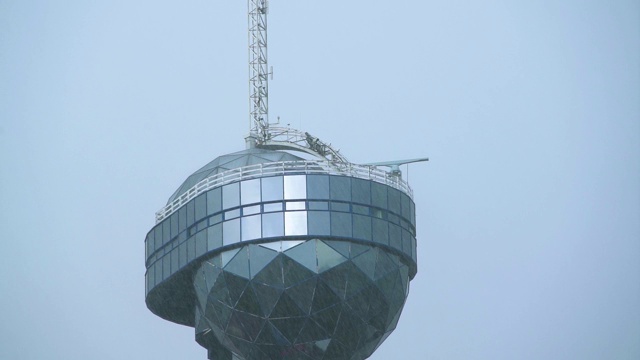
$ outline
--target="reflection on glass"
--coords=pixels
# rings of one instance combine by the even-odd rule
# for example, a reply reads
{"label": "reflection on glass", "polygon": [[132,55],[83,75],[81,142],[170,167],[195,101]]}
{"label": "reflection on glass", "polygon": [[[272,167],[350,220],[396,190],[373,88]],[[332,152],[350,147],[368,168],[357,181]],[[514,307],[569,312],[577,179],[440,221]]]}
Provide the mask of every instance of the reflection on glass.
{"label": "reflection on glass", "polygon": [[223,245],[227,245],[239,242],[240,240],[240,220],[241,219],[237,218],[232,220],[226,221],[223,224]]}
{"label": "reflection on glass", "polygon": [[212,214],[222,211],[221,191],[220,187],[214,189],[207,192],[207,214],[211,215]]}
{"label": "reflection on glass", "polygon": [[251,179],[253,180],[241,181],[241,201],[242,205],[260,202],[260,179]]}
{"label": "reflection on glass", "polygon": [[285,236],[302,235],[307,235],[307,211],[299,211],[297,212],[285,212]]}
{"label": "reflection on glass", "polygon": [[223,208],[226,209],[234,207],[239,206],[240,202],[239,191],[239,183],[235,183],[229,184],[222,187],[223,202]]}
{"label": "reflection on glass", "polygon": [[262,202],[281,200],[283,199],[283,179],[280,175],[275,177],[267,177],[261,179],[262,183]]}
{"label": "reflection on glass", "polygon": [[307,193],[309,199],[329,199],[329,176],[325,175],[308,175],[307,178]]}
{"label": "reflection on glass", "polygon": [[195,259],[195,252],[196,254],[195,247],[195,241],[196,237],[195,236],[188,238],[187,242],[188,262],[190,262]]}
{"label": "reflection on glass", "polygon": [[284,176],[284,191],[285,199],[306,199],[306,175],[296,175],[294,176]]}
{"label": "reflection on glass", "polygon": [[263,207],[263,211],[266,212],[282,211],[283,209],[282,202],[278,202],[276,203],[272,203],[264,204]]}
{"label": "reflection on glass", "polygon": [[240,209],[235,209],[233,210],[232,210],[225,212],[225,216],[224,219],[227,220],[239,217],[240,215]]}
{"label": "reflection on glass", "polygon": [[286,202],[286,210],[305,210],[305,202],[303,201],[290,201]]}
{"label": "reflection on glass", "polygon": [[278,212],[276,213],[270,213],[262,215],[262,227],[263,237],[275,237],[284,235],[284,217],[282,212]]}
{"label": "reflection on glass", "polygon": [[254,205],[250,206],[247,206],[242,209],[242,215],[244,216],[256,214],[260,212],[260,205]]}
{"label": "reflection on glass", "polygon": [[257,239],[261,237],[261,215],[252,215],[254,216],[241,217],[241,227],[242,241]]}

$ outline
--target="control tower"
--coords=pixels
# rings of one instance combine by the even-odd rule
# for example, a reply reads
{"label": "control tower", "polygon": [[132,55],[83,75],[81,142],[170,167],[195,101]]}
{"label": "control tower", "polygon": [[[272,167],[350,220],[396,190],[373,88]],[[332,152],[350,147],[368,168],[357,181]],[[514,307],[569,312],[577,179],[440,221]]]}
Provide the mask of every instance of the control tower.
{"label": "control tower", "polygon": [[316,360],[367,359],[396,327],[409,290],[409,282],[417,272],[415,206],[411,189],[399,170],[399,165],[427,159],[420,159],[361,165],[351,163],[333,147],[308,133],[289,128],[276,127],[268,121],[268,70],[266,58],[267,0],[249,0],[250,128],[245,150],[220,156],[190,175],[156,214],[156,223],[146,236],[146,304],[153,313],[167,320],[195,328],[196,341],[207,349],[210,360],[312,359]]}

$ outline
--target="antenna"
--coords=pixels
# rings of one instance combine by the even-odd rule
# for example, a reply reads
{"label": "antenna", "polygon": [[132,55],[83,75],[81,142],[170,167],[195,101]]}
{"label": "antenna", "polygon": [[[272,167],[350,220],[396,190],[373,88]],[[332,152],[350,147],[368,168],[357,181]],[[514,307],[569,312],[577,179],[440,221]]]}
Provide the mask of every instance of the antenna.
{"label": "antenna", "polygon": [[270,73],[268,69],[267,56],[267,24],[268,0],[248,0],[249,50],[249,74],[250,96],[250,133],[249,137],[254,139],[265,138],[269,123],[268,118],[268,77]]}

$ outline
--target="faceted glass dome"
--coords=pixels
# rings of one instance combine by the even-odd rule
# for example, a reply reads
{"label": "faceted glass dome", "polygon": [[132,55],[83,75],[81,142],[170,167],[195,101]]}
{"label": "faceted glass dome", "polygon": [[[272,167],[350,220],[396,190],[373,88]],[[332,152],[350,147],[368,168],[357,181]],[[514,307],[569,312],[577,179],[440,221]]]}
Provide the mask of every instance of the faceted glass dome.
{"label": "faceted glass dome", "polygon": [[282,161],[290,161],[303,160],[303,158],[281,151],[274,151],[255,148],[245,150],[220,156],[216,158],[189,176],[176,191],[172,195],[166,204],[169,204],[192,187],[202,180],[213,175],[229,170],[245,166],[266,163]]}

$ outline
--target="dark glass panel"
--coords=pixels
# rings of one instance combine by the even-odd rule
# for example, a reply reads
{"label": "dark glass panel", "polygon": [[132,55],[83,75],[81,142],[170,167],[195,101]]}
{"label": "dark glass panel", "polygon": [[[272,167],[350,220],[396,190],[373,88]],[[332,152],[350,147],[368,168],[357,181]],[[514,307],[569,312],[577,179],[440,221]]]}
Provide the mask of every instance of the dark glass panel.
{"label": "dark glass panel", "polygon": [[162,223],[162,243],[163,245],[168,243],[170,239],[170,219],[166,218],[165,218]]}
{"label": "dark glass panel", "polygon": [[148,284],[149,284],[148,288],[149,290],[156,285],[155,278],[155,268],[152,266],[147,272]]}
{"label": "dark glass panel", "polygon": [[198,232],[203,230],[208,227],[208,221],[206,219],[199,222],[196,227],[196,231]]}
{"label": "dark glass panel", "polygon": [[186,211],[186,207],[182,206],[178,211],[179,227],[179,228],[178,232],[181,233],[186,230],[187,226]]}
{"label": "dark glass panel", "polygon": [[278,176],[274,177],[267,177],[261,179],[262,193],[262,202],[281,200],[283,199],[283,180],[282,176]]}
{"label": "dark glass panel", "polygon": [[389,243],[388,222],[386,221],[374,218],[372,222],[372,229],[373,241],[383,244],[388,245]]}
{"label": "dark glass panel", "polygon": [[241,204],[244,205],[248,204],[257,203],[261,201],[261,190],[260,179],[251,179],[253,180],[242,181],[240,189],[241,189]]}
{"label": "dark glass panel", "polygon": [[211,215],[212,214],[222,211],[221,191],[220,187],[214,189],[207,192],[207,214]]}
{"label": "dark glass panel", "polygon": [[163,270],[163,279],[166,279],[172,274],[171,269],[171,260],[169,255],[167,255],[162,258]]}
{"label": "dark glass panel", "polygon": [[411,207],[410,205],[411,201],[409,197],[405,194],[401,192],[401,204],[402,210],[401,214],[405,219],[410,220],[411,218]]}
{"label": "dark glass panel", "polygon": [[331,212],[331,235],[338,236],[351,237],[352,233],[352,229],[351,214],[347,213]]}
{"label": "dark glass panel", "polygon": [[330,205],[332,211],[350,212],[350,205],[349,203],[335,202],[331,202]]}
{"label": "dark glass panel", "polygon": [[187,245],[186,241],[182,243],[181,243],[178,248],[179,258],[179,266],[182,267],[186,265],[187,263]]}
{"label": "dark glass panel", "polygon": [[220,223],[223,219],[223,215],[221,214],[217,214],[212,216],[209,218],[209,225],[211,226],[215,224]]}
{"label": "dark glass panel", "polygon": [[308,211],[308,233],[311,235],[331,235],[330,218],[330,213],[326,211]]}
{"label": "dark glass panel", "polygon": [[196,235],[195,257],[199,257],[207,252],[207,231],[206,229],[202,231],[199,231]]}
{"label": "dark glass panel", "polygon": [[282,212],[278,212],[276,213],[270,213],[262,215],[262,227],[263,237],[275,237],[284,235],[284,217]]}
{"label": "dark glass panel", "polygon": [[329,176],[325,175],[308,175],[307,178],[307,193],[309,199],[329,199]]}
{"label": "dark glass panel", "polygon": [[226,209],[238,206],[240,205],[239,183],[235,183],[229,184],[222,187],[223,202],[223,208]]}
{"label": "dark glass panel", "polygon": [[397,214],[401,214],[401,204],[400,191],[392,188],[388,188],[388,205],[389,210]]}
{"label": "dark glass panel", "polygon": [[402,247],[403,251],[407,256],[411,257],[411,236],[409,232],[403,229],[402,232]]}
{"label": "dark glass panel", "polygon": [[146,240],[147,246],[147,257],[155,251],[155,228],[148,233]]}
{"label": "dark glass panel", "polygon": [[353,204],[355,205],[352,205],[352,212],[358,214],[365,215],[369,215],[369,209],[371,209],[367,206],[357,205]]}
{"label": "dark glass panel", "polygon": [[196,236],[191,236],[187,241],[187,250],[188,262],[190,262],[195,259],[196,254],[195,245]]}
{"label": "dark glass panel", "polygon": [[178,214],[179,213],[175,212],[170,216],[169,222],[170,220],[171,225],[170,226],[171,231],[170,232],[170,238],[172,239],[176,237],[177,236],[179,227],[178,222]]}
{"label": "dark glass panel", "polygon": [[310,201],[309,204],[309,210],[328,210],[329,208],[329,203],[325,201]]}
{"label": "dark glass panel", "polygon": [[411,215],[410,219],[413,226],[415,227],[416,223],[416,219],[415,204],[413,201],[410,201],[411,213]]}
{"label": "dark glass panel", "polygon": [[402,239],[401,228],[398,226],[393,224],[389,224],[389,245],[392,247],[401,251],[402,249]]}
{"label": "dark glass panel", "polygon": [[178,249],[174,249],[170,252],[171,266],[172,272],[174,272],[174,273],[180,268],[179,263],[179,258]]}
{"label": "dark glass panel", "polygon": [[196,222],[200,220],[206,216],[207,214],[207,204],[206,193],[202,194],[195,198],[195,220]]}
{"label": "dark glass panel", "polygon": [[217,224],[212,226],[208,230],[208,234],[207,247],[208,251],[216,249],[223,245],[222,230],[222,224]]}
{"label": "dark glass panel", "polygon": [[352,186],[352,201],[357,203],[366,204],[370,204],[371,202],[370,184],[371,182],[367,180],[359,179],[355,178],[351,180]]}
{"label": "dark glass panel", "polygon": [[162,240],[163,242],[162,231],[163,233],[162,222],[155,227],[154,236],[154,240],[155,244],[154,247],[156,251],[160,248],[162,247]]}
{"label": "dark glass panel", "polygon": [[372,237],[371,231],[372,227],[371,222],[371,218],[368,216],[353,214],[353,237],[358,239],[371,240],[371,235]]}
{"label": "dark glass panel", "polygon": [[330,176],[330,197],[332,200],[351,201],[351,191],[350,178],[341,176]]}
{"label": "dark glass panel", "polygon": [[385,209],[387,208],[387,186],[376,182],[372,182],[371,185],[372,205]]}
{"label": "dark glass panel", "polygon": [[155,275],[156,284],[158,284],[163,280],[163,276],[162,271],[163,270],[162,265],[162,261],[160,260],[156,262],[155,262],[153,266]]}
{"label": "dark glass panel", "polygon": [[191,226],[195,221],[195,207],[194,203],[196,201],[192,200],[188,202],[186,206],[187,226]]}

